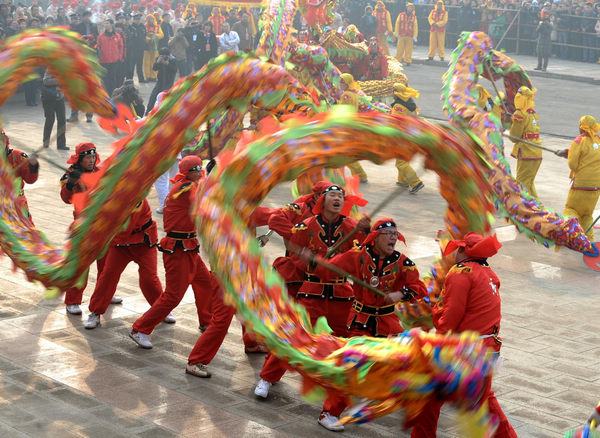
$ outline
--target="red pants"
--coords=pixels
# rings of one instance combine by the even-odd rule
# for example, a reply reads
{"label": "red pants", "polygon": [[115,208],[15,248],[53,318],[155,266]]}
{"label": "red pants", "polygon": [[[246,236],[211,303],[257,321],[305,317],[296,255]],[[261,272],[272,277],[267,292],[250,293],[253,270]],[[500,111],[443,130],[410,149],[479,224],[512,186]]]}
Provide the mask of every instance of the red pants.
{"label": "red pants", "polygon": [[[411,438],[436,438],[437,424],[443,402],[439,401],[433,401],[425,406],[424,410],[417,418],[411,434]],[[517,435],[499,405],[494,393],[491,389],[491,379],[488,384],[487,390],[487,399],[490,413],[498,418],[499,422],[499,426],[493,438],[517,438]]]}
{"label": "red pants", "polygon": [[209,273],[205,265],[200,256],[197,252],[188,252],[178,249],[173,254],[163,253],[163,261],[165,269],[166,289],[153,304],[149,310],[133,324],[133,330],[146,334],[151,334],[155,327],[164,320],[167,315],[180,303],[189,285],[192,284],[195,296],[197,307],[201,304],[204,298],[202,295],[204,291],[209,289],[211,282]]}
{"label": "red pants", "polygon": [[[80,305],[82,302],[83,293],[87,285],[88,278],[89,272],[89,268],[85,277],[85,281],[82,287],[73,287],[68,289],[65,293],[65,305],[69,306],[75,304]],[[97,271],[97,278],[99,278],[103,270],[106,258],[106,256],[101,258],[96,261]]]}
{"label": "red pants", "polygon": [[[317,319],[322,316],[326,317],[329,325],[333,330],[334,334],[338,336],[346,336],[347,332],[346,328],[346,324],[349,312],[352,306],[352,301],[336,301],[328,299],[318,299],[301,297],[297,299],[298,303],[304,306],[309,314],[311,320],[311,324],[315,324]],[[260,375],[262,379],[272,383],[279,381],[284,374],[287,368],[286,362],[270,354],[266,358],[262,369]],[[329,412],[333,415],[338,417],[347,405],[348,401],[345,397],[333,396],[329,396],[324,403],[323,410]]]}
{"label": "red pants", "polygon": [[199,323],[200,326],[208,326],[211,320],[212,316],[212,303],[219,290],[217,282],[213,284],[212,279],[213,275],[211,272],[211,287],[206,289],[204,293],[195,293],[196,299]]}
{"label": "red pants", "polygon": [[[228,332],[232,319],[236,312],[235,308],[224,304],[223,297],[223,292],[215,276],[211,271],[210,276],[211,280],[212,302],[208,303],[212,310],[210,313],[211,317],[207,322],[208,328],[201,334],[191,352],[188,359],[188,363],[192,364],[196,364],[200,363],[205,365],[209,364],[217,353],[222,343]],[[244,324],[242,325],[243,340],[245,347],[254,347],[258,344],[253,333],[246,332]]]}
{"label": "red pants", "polygon": [[133,245],[126,247],[110,247],[105,258],[105,266],[98,278],[95,289],[90,299],[89,310],[94,313],[100,315],[105,313],[116,290],[121,275],[128,264],[132,261],[136,263],[139,267],[139,283],[142,293],[151,306],[163,292],[162,286],[157,273],[157,247],[150,248],[146,245]]}

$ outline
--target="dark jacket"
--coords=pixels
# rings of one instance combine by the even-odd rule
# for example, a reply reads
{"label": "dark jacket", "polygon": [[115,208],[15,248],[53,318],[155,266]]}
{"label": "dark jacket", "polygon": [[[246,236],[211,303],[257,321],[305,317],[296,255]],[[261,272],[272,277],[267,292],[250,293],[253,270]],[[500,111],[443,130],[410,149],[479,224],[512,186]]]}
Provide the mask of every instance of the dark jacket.
{"label": "dark jacket", "polygon": [[153,66],[153,70],[157,71],[157,86],[162,90],[167,90],[173,86],[175,78],[177,71],[177,66],[175,57],[169,54],[168,61],[168,65],[160,61],[162,56],[157,57]]}

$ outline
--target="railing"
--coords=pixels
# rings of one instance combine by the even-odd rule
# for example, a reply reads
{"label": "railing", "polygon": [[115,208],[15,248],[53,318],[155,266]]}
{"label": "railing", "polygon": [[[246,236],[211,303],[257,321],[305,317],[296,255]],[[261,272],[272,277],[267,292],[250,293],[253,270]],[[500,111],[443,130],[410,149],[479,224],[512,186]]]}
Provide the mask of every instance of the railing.
{"label": "railing", "polygon": [[[540,20],[539,15],[528,10],[520,9],[503,9],[481,8],[476,9],[478,20],[472,21],[465,26],[465,20],[461,18],[461,7],[447,5],[448,21],[446,28],[446,48],[453,49],[456,45],[456,41],[463,30],[487,32],[493,40],[495,49],[513,53],[535,56],[536,52],[537,37],[536,28]],[[560,15],[560,19],[567,19],[569,23],[568,27],[557,25],[558,14],[553,20],[554,25],[552,45],[553,54],[557,55],[562,58],[580,61],[597,61],[600,56],[600,38],[593,29],[600,17],[588,17],[573,15]],[[434,5],[427,5],[415,5],[415,11],[418,21],[419,28],[418,45],[428,45],[430,29],[428,17]],[[589,32],[583,31],[584,26],[593,31]]]}

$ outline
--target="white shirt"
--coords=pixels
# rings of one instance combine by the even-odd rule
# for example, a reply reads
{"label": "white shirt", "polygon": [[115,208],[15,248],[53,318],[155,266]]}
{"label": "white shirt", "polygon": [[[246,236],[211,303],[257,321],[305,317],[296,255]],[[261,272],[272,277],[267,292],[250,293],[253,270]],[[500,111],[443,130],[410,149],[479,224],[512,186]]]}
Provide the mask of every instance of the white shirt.
{"label": "white shirt", "polygon": [[230,31],[228,34],[224,33],[218,37],[220,48],[219,53],[223,53],[231,51],[238,52],[239,50],[238,46],[240,42],[239,35],[234,31]]}

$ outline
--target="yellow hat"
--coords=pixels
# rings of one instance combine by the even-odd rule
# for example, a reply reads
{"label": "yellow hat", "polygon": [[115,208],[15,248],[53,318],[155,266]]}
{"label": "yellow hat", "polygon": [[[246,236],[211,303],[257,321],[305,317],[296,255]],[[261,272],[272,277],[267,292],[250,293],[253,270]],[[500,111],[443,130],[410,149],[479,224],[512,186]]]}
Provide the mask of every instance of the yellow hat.
{"label": "yellow hat", "polygon": [[395,83],[393,87],[394,93],[395,96],[405,101],[412,97],[413,98],[419,98],[420,94],[416,89],[410,88],[405,85],[401,83]]}
{"label": "yellow hat", "polygon": [[580,124],[579,129],[587,133],[592,139],[594,136],[598,136],[598,132],[600,131],[600,124],[596,122],[595,118],[590,115],[585,115],[580,118],[579,122]]}
{"label": "yellow hat", "polygon": [[533,100],[534,96],[537,91],[535,88],[532,90],[525,86],[521,86],[515,96],[514,100],[514,104],[517,110],[526,111],[532,108],[536,105]]}
{"label": "yellow hat", "polygon": [[344,73],[340,76],[343,81],[348,87],[349,89],[354,90],[360,90],[360,87],[356,82],[351,74],[347,73]]}

